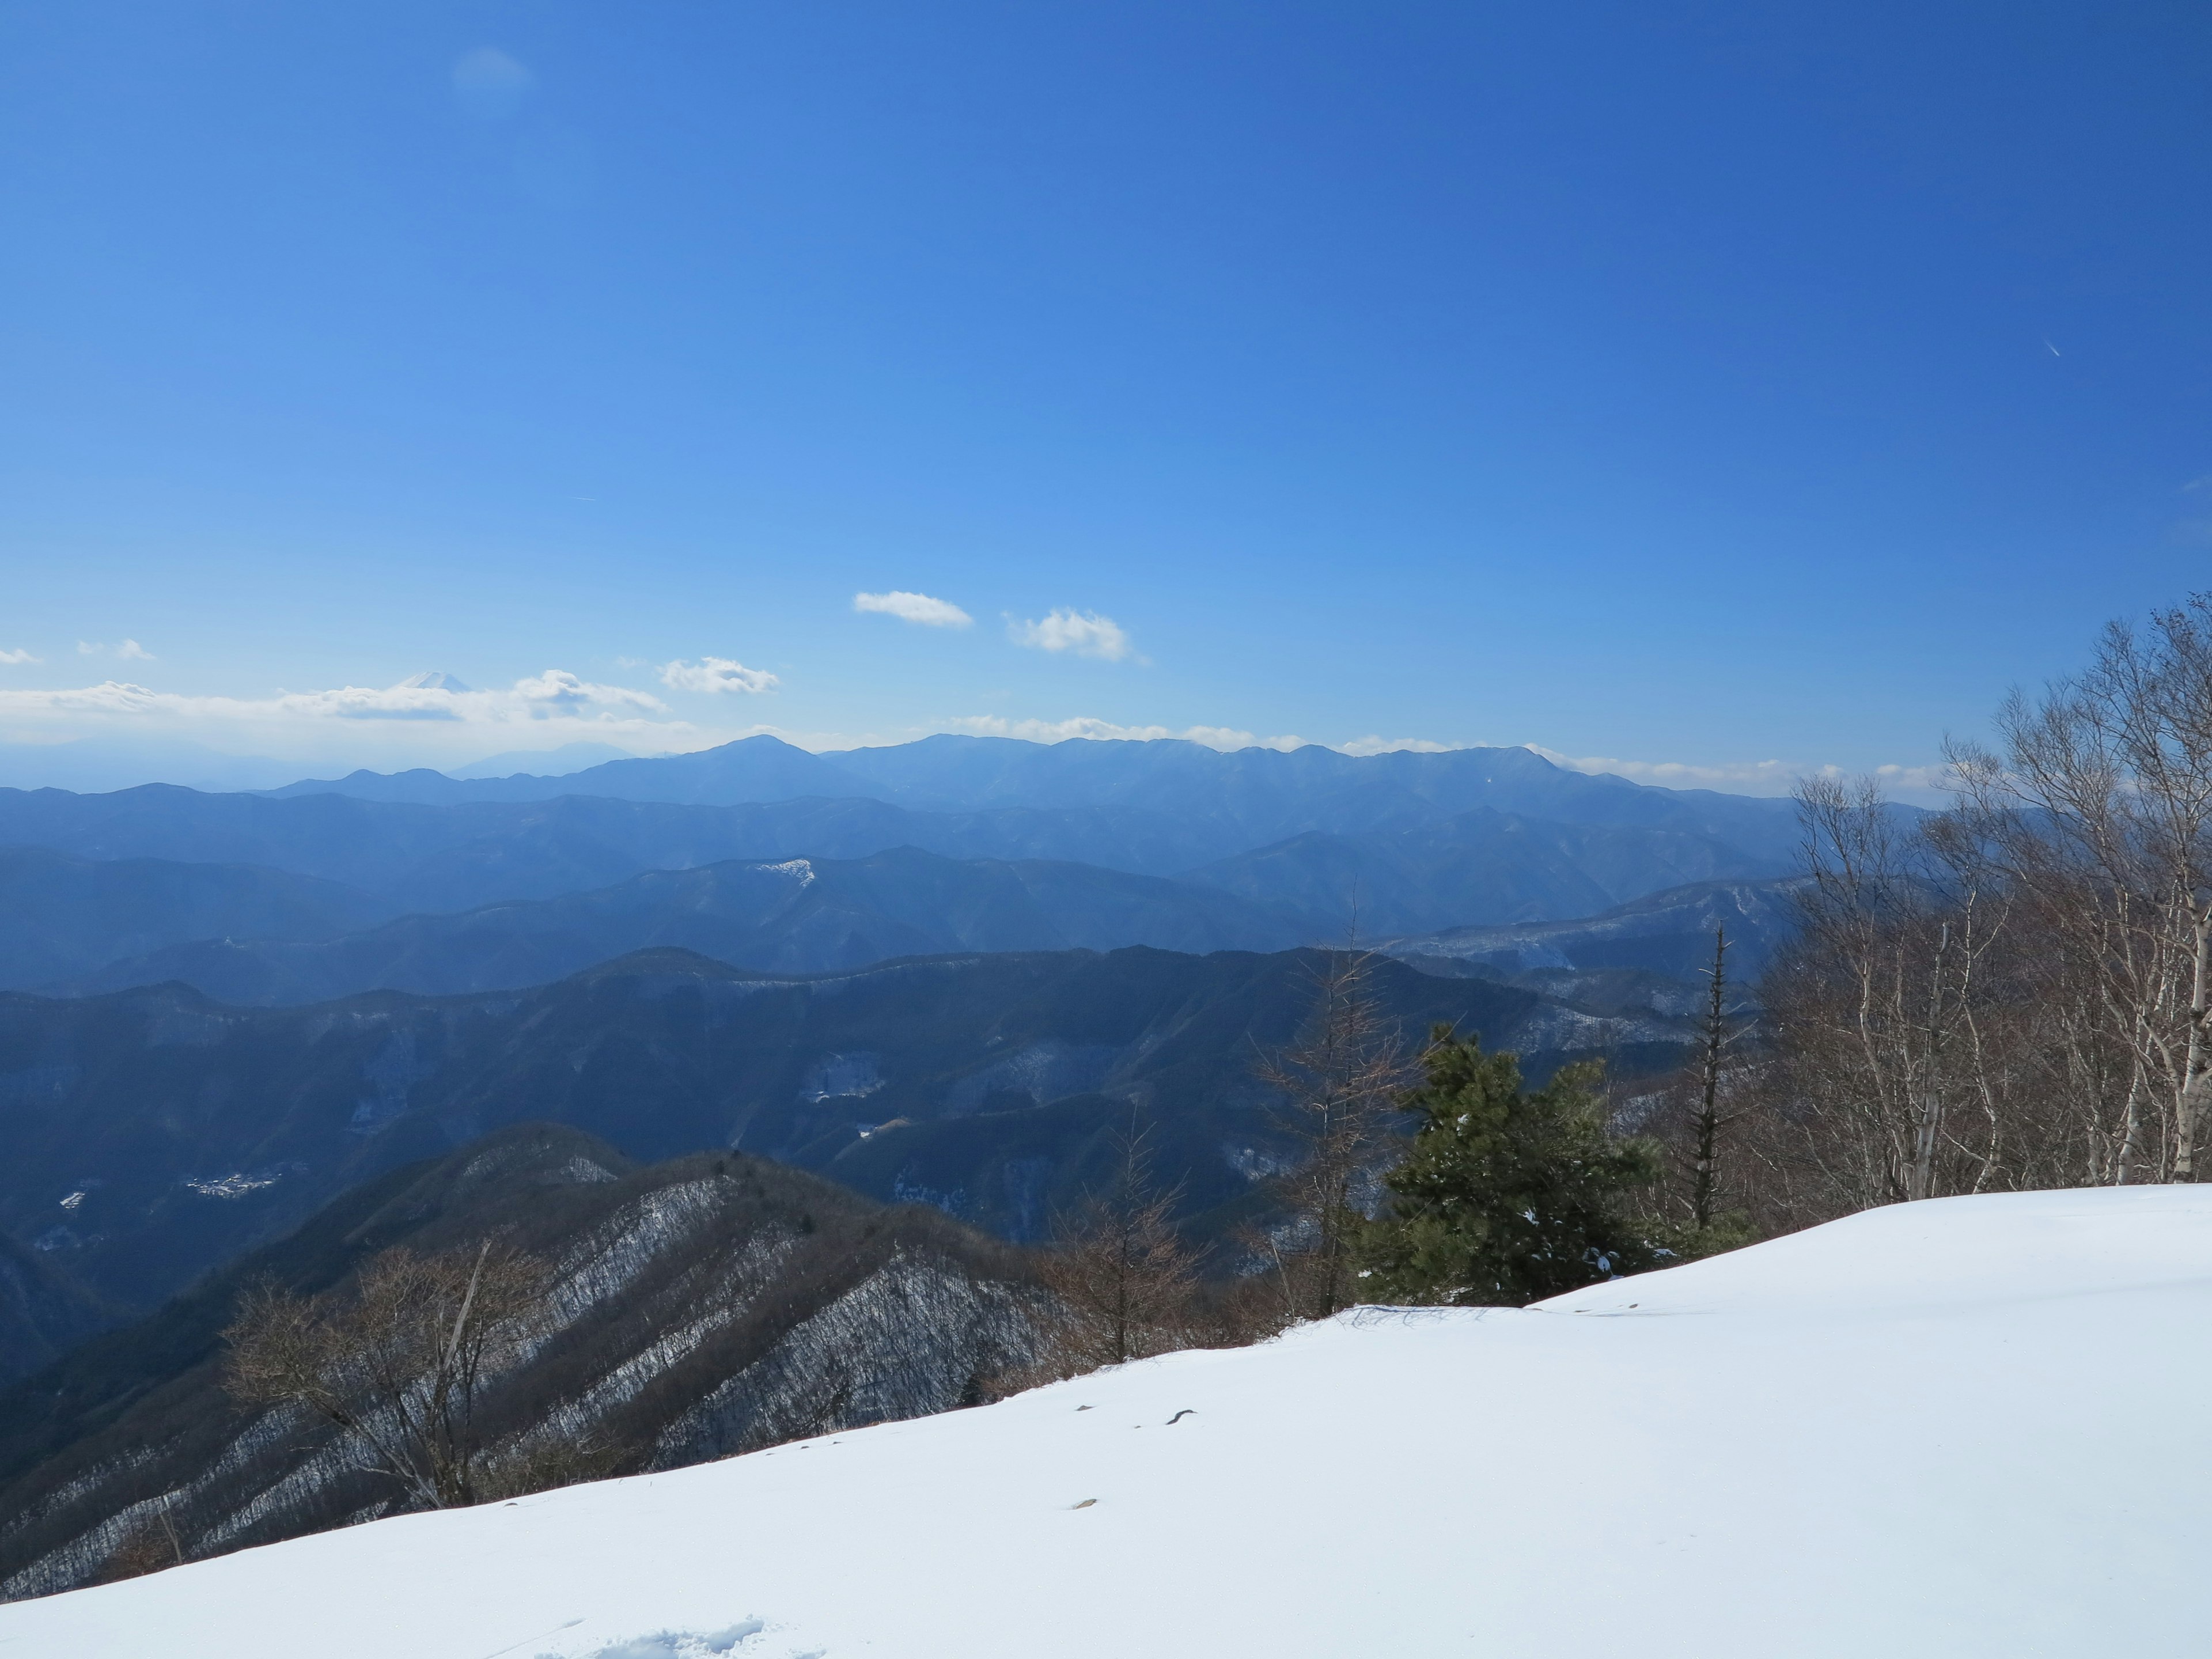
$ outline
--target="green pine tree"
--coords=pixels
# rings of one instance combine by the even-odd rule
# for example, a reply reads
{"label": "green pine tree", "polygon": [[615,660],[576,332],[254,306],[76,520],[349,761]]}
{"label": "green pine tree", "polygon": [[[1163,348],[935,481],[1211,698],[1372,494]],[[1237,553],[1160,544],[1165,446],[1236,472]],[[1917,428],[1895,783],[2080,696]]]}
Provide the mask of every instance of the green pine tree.
{"label": "green pine tree", "polygon": [[1364,1235],[1363,1300],[1516,1306],[1656,1264],[1658,1254],[1620,1200],[1660,1173],[1659,1152],[1650,1143],[1610,1137],[1596,1087],[1602,1067],[1595,1063],[1562,1068],[1541,1090],[1526,1090],[1513,1054],[1483,1054],[1477,1042],[1438,1026],[1424,1057],[1426,1081],[1401,1103],[1420,1116],[1410,1152],[1385,1182],[1395,1200]]}

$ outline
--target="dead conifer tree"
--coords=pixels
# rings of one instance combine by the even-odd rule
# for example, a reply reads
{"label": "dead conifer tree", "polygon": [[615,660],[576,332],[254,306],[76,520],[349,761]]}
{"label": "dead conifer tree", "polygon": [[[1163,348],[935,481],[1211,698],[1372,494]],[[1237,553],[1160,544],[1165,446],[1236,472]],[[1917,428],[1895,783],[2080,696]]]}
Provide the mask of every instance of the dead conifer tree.
{"label": "dead conifer tree", "polygon": [[360,1272],[351,1294],[307,1298],[271,1284],[249,1290],[225,1336],[230,1349],[225,1383],[234,1396],[248,1404],[299,1406],[336,1426],[361,1469],[395,1480],[421,1506],[447,1509],[477,1502],[481,1451],[476,1412],[484,1383],[544,1322],[548,1277],[540,1262],[520,1252],[487,1242],[479,1249],[425,1255],[397,1248],[376,1256]]}
{"label": "dead conifer tree", "polygon": [[1133,1107],[1128,1127],[1115,1138],[1116,1171],[1111,1188],[1089,1197],[1076,1211],[1060,1218],[1054,1247],[1039,1261],[1039,1275],[1064,1312],[1052,1340],[1066,1370],[1089,1370],[1168,1351],[1186,1344],[1197,1277],[1196,1258],[1182,1240],[1172,1218],[1182,1188],[1160,1190],[1152,1177],[1152,1127],[1140,1124]]}
{"label": "dead conifer tree", "polygon": [[1283,1098],[1277,1121],[1301,1149],[1297,1163],[1272,1183],[1289,1221],[1262,1237],[1283,1294],[1285,1316],[1291,1321],[1328,1318],[1357,1301],[1354,1247],[1372,1202],[1368,1192],[1389,1156],[1401,1096],[1418,1074],[1401,1034],[1373,994],[1374,957],[1349,948],[1328,954],[1316,973],[1315,1010],[1297,1040],[1261,1060],[1257,1075]]}
{"label": "dead conifer tree", "polygon": [[1741,1024],[1728,1007],[1726,963],[1728,943],[1724,926],[1716,926],[1713,963],[1708,970],[1709,994],[1700,1028],[1696,1099],[1691,1114],[1689,1156],[1691,1180],[1688,1204],[1691,1224],[1701,1235],[1714,1226],[1720,1187],[1719,1160],[1721,1136],[1731,1115],[1723,1104],[1723,1093],[1732,1048],[1742,1033]]}

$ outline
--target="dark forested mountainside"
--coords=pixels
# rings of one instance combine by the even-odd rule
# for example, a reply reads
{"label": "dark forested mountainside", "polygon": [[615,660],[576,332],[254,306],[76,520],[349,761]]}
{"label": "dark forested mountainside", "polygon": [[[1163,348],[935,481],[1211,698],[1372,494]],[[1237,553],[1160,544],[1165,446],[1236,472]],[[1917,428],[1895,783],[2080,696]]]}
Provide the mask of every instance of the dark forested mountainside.
{"label": "dark forested mountainside", "polygon": [[606,890],[533,902],[510,902],[466,913],[409,916],[364,932],[313,943],[228,937],[178,945],[109,963],[58,988],[82,994],[177,980],[227,1003],[301,1005],[380,988],[448,994],[543,984],[633,951],[666,945],[689,949],[733,964],[779,972],[830,972],[912,954],[1150,946],[1202,954],[1221,949],[1279,951],[1328,937],[1329,927],[1283,909],[1209,889],[1077,864],[951,860],[906,848],[857,861],[798,859],[647,873]]}
{"label": "dark forested mountainside", "polygon": [[156,1561],[198,1559],[388,1512],[404,1495],[390,1478],[362,1472],[325,1425],[289,1407],[245,1408],[222,1389],[223,1331],[247,1285],[271,1283],[305,1295],[339,1287],[375,1253],[398,1245],[426,1254],[495,1238],[544,1261],[552,1271],[551,1325],[491,1380],[477,1409],[494,1491],[529,1486],[532,1462],[550,1456],[561,1477],[659,1468],[957,1406],[987,1378],[1031,1358],[1033,1288],[1014,1253],[929,1209],[885,1207],[829,1182],[744,1155],[705,1153],[645,1169],[572,1128],[516,1126],[436,1160],[391,1171],[343,1194],[289,1236],[252,1252],[137,1325],[102,1336],[0,1395],[0,1597],[47,1594],[98,1578],[120,1550],[157,1542]]}
{"label": "dark forested mountainside", "polygon": [[[1035,1237],[1080,1187],[1133,1106],[1159,1125],[1162,1178],[1186,1182],[1186,1206],[1203,1232],[1208,1214],[1235,1205],[1285,1149],[1253,1065],[1259,1050],[1287,1041],[1313,1006],[1312,953],[1188,955],[1133,949],[921,958],[841,975],[781,977],[735,969],[684,951],[646,952],[529,992],[434,999],[383,993],[302,1009],[229,1008],[173,985],[75,1000],[0,995],[0,1115],[11,1155],[0,1170],[0,1226],[112,1302],[149,1309],[206,1269],[289,1227],[349,1185],[520,1120],[559,1120],[598,1134],[638,1159],[734,1146],[828,1174],[882,1199],[918,1199],[1012,1237]],[[1374,980],[1384,1009],[1415,1038],[1440,1021],[1521,1052],[1540,1077],[1569,1053],[1611,1052],[1628,1067],[1672,1060],[1684,1028],[1653,1017],[1602,1022],[1539,994],[1480,981],[1443,979],[1388,963]]]}
{"label": "dark forested mountainside", "polygon": [[104,1305],[57,1264],[51,1254],[0,1232],[0,1384],[45,1364],[80,1340],[115,1321],[118,1311]]}

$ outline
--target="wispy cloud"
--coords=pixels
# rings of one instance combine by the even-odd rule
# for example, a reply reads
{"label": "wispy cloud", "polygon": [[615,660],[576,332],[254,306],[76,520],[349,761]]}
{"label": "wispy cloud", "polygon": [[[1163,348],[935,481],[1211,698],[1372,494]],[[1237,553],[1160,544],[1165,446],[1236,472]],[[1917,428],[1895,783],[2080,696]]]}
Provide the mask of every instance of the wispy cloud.
{"label": "wispy cloud", "polygon": [[773,672],[748,668],[736,660],[707,655],[696,665],[681,659],[666,663],[659,672],[663,684],[673,690],[698,693],[761,694],[775,690],[781,682]]}
{"label": "wispy cloud", "polygon": [[26,649],[0,650],[0,665],[15,665],[40,663],[43,659]]}
{"label": "wispy cloud", "polygon": [[[1812,776],[1844,776],[1852,770],[1835,764],[1771,760],[1737,763],[1649,762],[1608,757],[1574,757],[1531,743],[1524,747],[1563,768],[1593,775],[1607,774],[1671,788],[1710,788],[1727,793],[1768,795],[1786,795],[1802,777]],[[1943,790],[1949,774],[1942,765],[1886,763],[1870,769],[1885,787],[1902,794],[1933,795]]]}
{"label": "wispy cloud", "polygon": [[1419,738],[1398,738],[1386,739],[1379,736],[1370,735],[1338,746],[1342,753],[1356,757],[1367,757],[1394,752],[1444,753],[1462,746]]}
{"label": "wispy cloud", "polygon": [[155,658],[134,639],[126,639],[112,647],[101,642],[78,641],[76,647],[78,654],[88,657],[112,656],[118,659],[151,661]]}
{"label": "wispy cloud", "polygon": [[497,119],[515,113],[535,82],[530,70],[508,54],[495,47],[483,47],[464,54],[453,66],[451,80],[456,101],[466,113],[482,119]]}
{"label": "wispy cloud", "polygon": [[1133,646],[1127,632],[1110,618],[1097,613],[1058,607],[1036,622],[1009,618],[1009,634],[1017,644],[1051,653],[1067,653],[1108,661],[1121,661],[1131,656]]}
{"label": "wispy cloud", "polygon": [[492,726],[552,720],[606,721],[666,714],[668,706],[647,692],[588,682],[565,670],[550,669],[502,690],[453,690],[442,686],[404,684],[385,688],[346,687],[256,698],[179,695],[112,679],[88,687],[33,690],[0,690],[0,717],[12,723],[181,721],[257,726],[331,721],[446,722]]}
{"label": "wispy cloud", "polygon": [[1158,725],[1128,726],[1088,716],[1051,721],[1032,719],[1011,720],[993,714],[962,717],[945,723],[947,729],[977,735],[1006,737],[1048,744],[1071,740],[1142,741],[1176,738],[1227,751],[1255,747],[1287,750],[1308,746],[1306,739],[1294,736],[1262,737],[1247,731],[1212,726],[1193,726],[1178,729]]}
{"label": "wispy cloud", "polygon": [[949,601],[917,592],[893,589],[881,593],[859,592],[854,597],[853,608],[856,612],[889,615],[914,624],[942,628],[964,628],[970,625],[973,618],[963,610]]}

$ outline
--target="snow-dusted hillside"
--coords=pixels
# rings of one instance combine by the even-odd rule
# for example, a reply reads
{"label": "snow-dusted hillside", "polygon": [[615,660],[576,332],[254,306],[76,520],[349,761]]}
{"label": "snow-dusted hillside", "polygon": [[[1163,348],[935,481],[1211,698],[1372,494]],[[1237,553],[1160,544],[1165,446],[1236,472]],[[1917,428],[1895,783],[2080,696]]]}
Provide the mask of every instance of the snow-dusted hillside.
{"label": "snow-dusted hillside", "polygon": [[164,1659],[659,1659],[714,1652],[750,1659],[1106,1659],[1598,1656],[2096,1656],[2197,1651],[2204,1638],[2195,1583],[2212,1514],[2201,1403],[2212,1351],[2212,1196],[2188,1188],[1960,1198],[1880,1211],[1717,1261],[1625,1281],[1521,1311],[1362,1312],[1254,1350],[1185,1354],[1041,1390],[999,1405],[477,1510],[390,1520],[0,1611],[0,1659],[125,1654]]}

